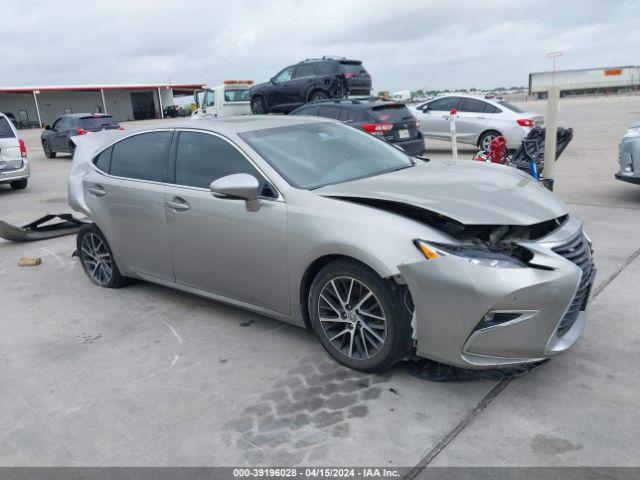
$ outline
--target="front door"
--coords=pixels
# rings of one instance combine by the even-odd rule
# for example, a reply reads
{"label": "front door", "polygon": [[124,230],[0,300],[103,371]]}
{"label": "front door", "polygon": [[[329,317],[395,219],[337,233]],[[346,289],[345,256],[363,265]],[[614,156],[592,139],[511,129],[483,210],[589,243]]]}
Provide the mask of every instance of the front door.
{"label": "front door", "polygon": [[419,118],[421,123],[420,128],[421,132],[426,135],[433,138],[440,138],[444,139],[450,137],[450,133],[449,118],[450,112],[453,108],[457,108],[459,101],[458,97],[444,97],[432,101],[426,104],[422,109]]}
{"label": "front door", "polygon": [[291,81],[293,76],[294,66],[291,66],[284,69],[280,72],[272,79],[272,83],[267,92],[267,105],[280,109],[292,103],[295,97],[295,93],[292,88]]}
{"label": "front door", "polygon": [[175,185],[165,193],[165,208],[173,261],[177,282],[183,284],[281,313],[288,313],[290,309],[286,249],[286,207],[283,201],[263,197],[261,207],[256,211],[248,211],[244,200],[214,197],[209,190],[210,183],[218,178],[237,173],[248,173],[258,178],[263,192],[267,192],[265,178],[238,149],[222,137],[205,132],[183,131],[179,133],[175,159]]}
{"label": "front door", "polygon": [[469,143],[473,144],[480,134],[484,131],[485,127],[488,122],[487,114],[484,113],[486,107],[490,105],[480,99],[470,98],[462,98],[459,106],[458,117],[456,120],[456,133],[461,142]]}
{"label": "front door", "polygon": [[173,131],[168,130],[141,134],[126,138],[100,154],[95,165],[108,175],[93,171],[84,178],[85,199],[97,225],[103,232],[113,251],[116,261],[137,273],[168,281],[174,281],[174,276],[165,218],[164,195],[166,188],[169,152]]}

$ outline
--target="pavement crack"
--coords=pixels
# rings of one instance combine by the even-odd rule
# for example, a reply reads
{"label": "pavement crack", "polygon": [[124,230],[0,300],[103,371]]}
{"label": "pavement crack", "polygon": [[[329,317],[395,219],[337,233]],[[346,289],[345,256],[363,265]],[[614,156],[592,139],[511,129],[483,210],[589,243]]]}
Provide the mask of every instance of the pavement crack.
{"label": "pavement crack", "polygon": [[589,302],[593,301],[606,287],[640,255],[640,247],[628,257],[623,264],[616,269],[610,276],[599,285],[594,290],[591,295]]}

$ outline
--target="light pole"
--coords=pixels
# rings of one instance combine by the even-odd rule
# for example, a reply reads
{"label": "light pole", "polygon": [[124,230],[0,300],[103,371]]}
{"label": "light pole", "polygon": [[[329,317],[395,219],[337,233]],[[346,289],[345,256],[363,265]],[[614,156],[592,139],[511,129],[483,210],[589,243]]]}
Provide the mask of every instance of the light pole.
{"label": "light pole", "polygon": [[554,51],[547,53],[547,58],[551,58],[552,60],[552,85],[555,85],[556,63],[556,58],[562,56],[564,52],[562,51]]}

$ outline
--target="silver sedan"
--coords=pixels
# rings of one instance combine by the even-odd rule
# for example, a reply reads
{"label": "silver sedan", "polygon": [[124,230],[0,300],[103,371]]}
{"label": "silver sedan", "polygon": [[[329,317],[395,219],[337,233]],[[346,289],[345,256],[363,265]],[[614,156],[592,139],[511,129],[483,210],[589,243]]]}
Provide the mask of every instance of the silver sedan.
{"label": "silver sedan", "polygon": [[619,145],[619,171],[615,174],[615,178],[619,180],[631,183],[640,184],[640,120],[632,124],[626,132]]}
{"label": "silver sedan", "polygon": [[402,359],[424,357],[456,366],[479,368],[524,364],[545,359],[571,348],[586,324],[585,307],[594,274],[590,245],[577,218],[569,216],[566,206],[548,191],[515,169],[476,162],[426,161],[412,157],[373,136],[331,120],[301,117],[247,116],[149,127],[136,131],[99,133],[76,138],[77,146],[69,181],[70,205],[94,221],[77,235],[77,252],[90,281],[104,287],[122,287],[134,279],[150,281],[255,311],[303,327],[312,328],[329,354],[345,365],[368,372],[385,369]]}

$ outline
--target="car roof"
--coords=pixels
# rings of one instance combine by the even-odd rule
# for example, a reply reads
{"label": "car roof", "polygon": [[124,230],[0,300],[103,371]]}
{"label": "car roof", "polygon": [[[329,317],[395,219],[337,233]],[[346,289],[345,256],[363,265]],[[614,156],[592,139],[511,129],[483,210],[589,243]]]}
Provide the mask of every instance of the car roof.
{"label": "car roof", "polygon": [[111,117],[113,116],[109,114],[99,113],[71,113],[73,114],[69,114],[61,115],[60,118],[64,117],[77,118],[106,117]]}
{"label": "car roof", "polygon": [[138,134],[145,131],[151,131],[159,129],[191,129],[208,130],[225,134],[238,134],[246,132],[288,126],[317,123],[341,123],[334,120],[320,117],[310,117],[282,115],[241,115],[208,119],[191,119],[146,126],[135,130]]}

